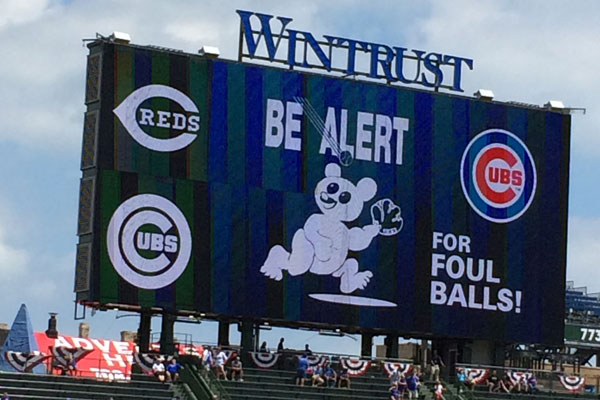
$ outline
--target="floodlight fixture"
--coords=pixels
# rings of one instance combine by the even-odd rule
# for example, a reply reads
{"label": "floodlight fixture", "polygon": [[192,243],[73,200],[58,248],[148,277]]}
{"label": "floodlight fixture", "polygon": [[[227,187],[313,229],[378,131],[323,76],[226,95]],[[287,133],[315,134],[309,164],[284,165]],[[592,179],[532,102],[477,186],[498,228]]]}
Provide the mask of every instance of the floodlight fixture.
{"label": "floodlight fixture", "polygon": [[492,90],[486,89],[480,89],[474,93],[474,96],[480,100],[489,101],[490,101],[494,98],[494,94]]}
{"label": "floodlight fixture", "polygon": [[131,41],[131,36],[127,33],[117,31],[113,31],[109,37],[110,40],[115,43],[124,44],[129,44]]}
{"label": "floodlight fixture", "polygon": [[563,102],[559,100],[549,100],[544,106],[546,109],[554,111],[561,111],[565,110],[565,106]]}
{"label": "floodlight fixture", "polygon": [[197,52],[202,56],[204,56],[213,58],[217,58],[220,56],[220,52],[218,47],[214,46],[204,46]]}

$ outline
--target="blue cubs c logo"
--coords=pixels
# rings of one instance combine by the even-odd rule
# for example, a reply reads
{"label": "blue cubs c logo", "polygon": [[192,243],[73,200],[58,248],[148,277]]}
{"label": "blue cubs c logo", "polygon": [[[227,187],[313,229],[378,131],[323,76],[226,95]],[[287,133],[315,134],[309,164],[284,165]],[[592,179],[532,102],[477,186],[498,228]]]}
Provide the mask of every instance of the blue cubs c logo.
{"label": "blue cubs c logo", "polygon": [[537,183],[535,164],[532,156],[525,144],[515,135],[508,131],[497,129],[491,129],[480,133],[470,141],[465,150],[461,162],[461,183],[464,195],[471,207],[481,216],[490,221],[498,223],[506,223],[517,219],[528,209],[534,197]]}

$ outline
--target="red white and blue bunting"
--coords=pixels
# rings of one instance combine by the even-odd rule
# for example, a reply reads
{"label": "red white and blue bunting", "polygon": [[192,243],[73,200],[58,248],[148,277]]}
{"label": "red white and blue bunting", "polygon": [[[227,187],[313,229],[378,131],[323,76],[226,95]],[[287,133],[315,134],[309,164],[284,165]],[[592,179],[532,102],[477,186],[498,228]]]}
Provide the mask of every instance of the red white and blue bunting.
{"label": "red white and blue bunting", "polygon": [[[329,356],[319,355],[309,355],[311,356],[307,356],[309,363],[309,368],[314,368],[319,365],[322,365],[324,362],[329,360]],[[297,358],[299,359],[302,355],[298,355]]]}
{"label": "red white and blue bunting", "polygon": [[59,346],[60,347],[52,347],[52,356],[54,357],[53,364],[59,366],[63,367],[67,367],[69,363],[68,359],[69,355],[72,361],[73,362],[77,362],[88,354],[94,350],[89,349],[85,349],[81,347],[71,348]]}
{"label": "red white and blue bunting", "polygon": [[139,365],[144,372],[148,374],[152,374],[152,367],[154,363],[159,357],[163,357],[163,361],[169,362],[174,356],[168,356],[159,354],[151,353],[141,353],[135,352],[134,357],[135,363]]}
{"label": "red white and blue bunting", "polygon": [[581,390],[585,385],[585,378],[578,376],[566,376],[560,375],[559,379],[564,388],[572,392],[577,392]]}
{"label": "red white and blue bunting", "polygon": [[259,368],[264,369],[268,369],[273,367],[278,362],[280,355],[279,353],[257,352],[249,352],[251,358],[255,365]]}
{"label": "red white and blue bunting", "polygon": [[487,378],[489,374],[489,370],[485,369],[467,368],[465,370],[465,374],[468,380],[469,380],[474,384],[479,384],[485,381]]}
{"label": "red white and blue bunting", "polygon": [[341,358],[340,363],[343,367],[347,369],[350,376],[360,376],[364,375],[369,368],[371,364],[371,360],[349,359],[345,358]]}
{"label": "red white and blue bunting", "polygon": [[51,356],[38,351],[35,351],[30,353],[10,351],[6,351],[4,355],[9,364],[18,372],[28,372],[41,363]]}
{"label": "red white and blue bunting", "polygon": [[384,362],[384,370],[388,377],[391,377],[397,367],[399,373],[402,374],[406,375],[410,372],[412,368],[412,364],[408,363],[388,362]]}
{"label": "red white and blue bunting", "polygon": [[532,374],[533,373],[527,372],[522,372],[510,371],[512,372],[508,372],[508,376],[512,384],[515,385],[520,382],[525,382],[525,383],[531,378]]}

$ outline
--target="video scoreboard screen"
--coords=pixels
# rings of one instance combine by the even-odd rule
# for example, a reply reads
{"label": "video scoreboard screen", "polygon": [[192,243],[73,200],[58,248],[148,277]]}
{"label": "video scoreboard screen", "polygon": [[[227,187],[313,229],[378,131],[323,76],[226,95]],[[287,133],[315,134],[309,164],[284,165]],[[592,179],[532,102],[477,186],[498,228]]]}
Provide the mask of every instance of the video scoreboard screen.
{"label": "video scoreboard screen", "polygon": [[556,344],[562,341],[563,327],[569,161],[570,115],[527,107],[210,58],[98,40],[90,46],[83,149],[76,288],[79,300],[91,304],[118,304],[191,311],[285,323],[316,324],[357,329],[392,331],[410,335],[436,335]]}

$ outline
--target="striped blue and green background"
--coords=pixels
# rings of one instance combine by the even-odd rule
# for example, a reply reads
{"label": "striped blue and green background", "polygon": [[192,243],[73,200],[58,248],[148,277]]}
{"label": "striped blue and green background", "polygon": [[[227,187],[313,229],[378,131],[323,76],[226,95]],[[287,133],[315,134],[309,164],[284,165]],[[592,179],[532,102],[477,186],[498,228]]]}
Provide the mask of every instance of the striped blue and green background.
{"label": "striped blue and green background", "polygon": [[[296,72],[142,48],[103,43],[103,51],[93,269],[92,298],[101,303],[135,304],[291,322],[296,321],[397,331],[404,334],[486,338],[527,342],[559,343],[563,337],[570,119],[567,115],[452,96]],[[368,208],[375,199],[390,198],[403,209],[404,229],[394,237],[377,237],[367,249],[354,255],[362,268],[371,270],[374,276],[365,290],[354,294],[397,302],[398,308],[383,309],[327,304],[308,298],[309,293],[339,293],[338,278],[309,274],[272,281],[258,272],[270,248],[278,243],[289,249],[293,235],[317,209],[313,194],[316,183],[323,178],[325,164],[337,161],[331,154],[319,155],[320,135],[305,117],[302,121],[302,152],[264,147],[265,111],[267,98],[293,102],[296,95],[307,98],[324,120],[328,107],[349,109],[348,138],[354,144],[357,110],[410,119],[410,125],[404,139],[403,166],[356,160],[341,173],[353,182],[367,176],[379,183],[377,195],[350,226],[370,224]],[[172,200],[187,217],[193,235],[192,259],[182,276],[173,285],[157,290],[140,290],[119,278],[106,254],[106,230],[112,213],[124,200],[139,193],[155,193]],[[478,216],[465,200],[460,183],[460,159],[470,139],[490,127],[514,132],[528,146],[536,163],[538,184],[534,201],[524,216],[508,224],[494,224]],[[494,259],[494,274],[502,279],[501,286],[523,291],[521,314],[429,305],[432,231],[450,232],[471,236],[471,257]],[[166,84],[187,94],[201,110],[198,137],[188,148],[172,153],[159,153],[144,148],[134,141],[112,112],[133,90],[149,84]],[[177,111],[176,106],[166,99],[152,99],[146,107]],[[180,133],[154,127],[147,132],[159,138]]]}

